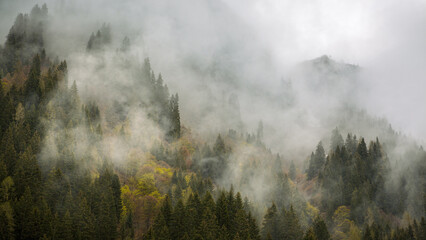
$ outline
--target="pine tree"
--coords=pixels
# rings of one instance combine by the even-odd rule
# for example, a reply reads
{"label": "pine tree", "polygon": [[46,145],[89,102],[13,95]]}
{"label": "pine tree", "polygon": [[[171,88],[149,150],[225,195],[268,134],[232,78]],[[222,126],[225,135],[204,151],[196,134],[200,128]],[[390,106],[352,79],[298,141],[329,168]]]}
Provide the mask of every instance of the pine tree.
{"label": "pine tree", "polygon": [[163,203],[161,207],[160,211],[163,216],[167,227],[170,228],[171,224],[172,210],[171,202],[168,195],[166,195],[165,200],[164,198]]}
{"label": "pine tree", "polygon": [[[234,191],[233,192],[233,187],[231,184],[230,192],[229,190],[226,203],[227,205],[227,218],[225,224],[226,227],[229,233],[228,237],[231,239],[232,239],[236,232],[235,225],[235,215],[237,211],[235,200]],[[241,205],[242,207],[242,202]]]}
{"label": "pine tree", "polygon": [[117,223],[118,223],[116,215],[116,209],[113,194],[111,190],[107,188],[103,190],[101,197],[101,201],[99,207],[99,213],[97,217],[96,223],[96,227],[97,227],[96,231],[98,238],[103,239],[115,239],[117,235]]}
{"label": "pine tree", "polygon": [[218,229],[216,216],[213,213],[211,209],[214,206],[211,206],[206,208],[206,209],[203,213],[199,227],[199,231],[198,231],[205,240],[212,240],[217,239],[218,233]]}
{"label": "pine tree", "polygon": [[121,186],[117,174],[113,174],[112,177],[110,185],[113,194],[114,202],[114,207],[117,220],[118,218],[119,220],[122,210],[121,191]]}
{"label": "pine tree", "polygon": [[261,233],[264,238],[268,236],[268,235],[273,239],[279,239],[279,231],[278,220],[277,209],[275,203],[272,203],[271,207],[269,208],[268,209],[265,215],[263,220]]}
{"label": "pine tree", "polygon": [[249,238],[253,240],[259,240],[261,239],[259,234],[259,230],[255,219],[252,216],[250,212],[248,212],[247,221],[248,221],[249,229]]}
{"label": "pine tree", "polygon": [[317,173],[324,164],[325,162],[325,151],[322,145],[322,142],[319,142],[317,146],[317,148],[315,152],[315,166],[316,170],[315,170]]}
{"label": "pine tree", "polygon": [[340,147],[344,146],[344,141],[342,136],[339,131],[337,127],[332,131],[331,139],[331,143],[330,148],[333,152],[338,146]]}
{"label": "pine tree", "polygon": [[20,155],[18,164],[16,172],[14,176],[16,192],[18,197],[22,195],[28,186],[33,196],[39,196],[39,191],[41,187],[41,173],[37,161],[36,157],[33,153],[31,147],[28,147],[26,151]]}
{"label": "pine tree", "polygon": [[307,169],[308,180],[310,180],[317,176],[320,169],[324,166],[325,162],[325,151],[322,145],[322,142],[319,142],[316,149],[315,154],[313,152],[311,155],[309,166],[308,171]]}
{"label": "pine tree", "polygon": [[356,136],[352,136],[349,132],[345,141],[345,145],[346,149],[350,152],[348,153],[354,154],[356,152],[357,146],[357,141]]}
{"label": "pine tree", "polygon": [[299,223],[298,217],[294,211],[293,206],[291,205],[289,210],[287,211],[283,211],[283,212],[280,217],[280,226],[281,232],[280,234],[281,238],[279,239],[290,240],[295,240],[302,239],[303,235],[303,232],[301,227]]}
{"label": "pine tree", "polygon": [[296,177],[296,168],[293,161],[291,161],[291,163],[289,171],[289,175],[290,179],[294,181]]}
{"label": "pine tree", "polygon": [[216,179],[220,177],[225,169],[226,169],[227,163],[226,159],[227,157],[227,150],[224,142],[220,134],[219,134],[213,147],[213,154],[217,159],[217,161],[207,166],[208,176],[213,178]]}
{"label": "pine tree", "polygon": [[2,81],[1,70],[0,72],[0,108],[1,112],[0,117],[0,139],[2,139],[4,133],[12,120],[12,116],[13,106],[11,96],[11,90],[6,96]]}
{"label": "pine tree", "polygon": [[15,172],[16,168],[16,164],[18,161],[18,155],[16,152],[14,144],[12,129],[10,128],[9,128],[4,135],[3,139],[3,143],[5,147],[4,149],[4,153],[0,155],[3,159],[7,168],[7,171],[9,175],[13,175]]}
{"label": "pine tree", "polygon": [[3,182],[4,179],[8,176],[7,167],[3,159],[0,156],[0,183]]}
{"label": "pine tree", "polygon": [[15,234],[14,233],[15,228],[15,224],[13,216],[13,210],[9,203],[8,202],[6,203],[2,203],[0,206],[0,239],[3,240],[14,239]]}
{"label": "pine tree", "polygon": [[213,214],[216,209],[216,205],[210,192],[211,191],[207,191],[203,198],[202,203],[202,205],[205,212],[208,208]]}
{"label": "pine tree", "polygon": [[168,132],[168,136],[170,140],[175,140],[180,138],[181,134],[181,124],[180,120],[179,103],[179,98],[178,94],[176,94],[171,96],[169,104],[169,112],[170,128]]}
{"label": "pine tree", "polygon": [[40,56],[37,54],[33,59],[25,89],[25,95],[28,97],[34,94],[37,96],[36,101],[41,95],[40,83],[41,71],[41,63]]}
{"label": "pine tree", "polygon": [[316,176],[315,165],[315,156],[313,152],[312,151],[309,161],[309,165],[307,171],[306,169],[307,175],[307,180],[311,180]]}
{"label": "pine tree", "polygon": [[76,86],[76,81],[74,80],[71,86],[70,90],[72,105],[71,105],[73,109],[79,109],[80,105],[80,99],[78,93],[77,84]]}
{"label": "pine tree", "polygon": [[328,240],[330,239],[330,235],[329,233],[326,225],[322,218],[319,216],[317,216],[314,221],[313,226],[313,230],[317,238],[323,240]]}
{"label": "pine tree", "polygon": [[72,220],[70,212],[67,210],[65,214],[62,218],[58,227],[57,232],[57,237],[60,239],[71,240],[73,239],[72,224]]}
{"label": "pine tree", "polygon": [[357,152],[360,156],[363,161],[367,161],[368,157],[368,153],[365,141],[364,142],[364,138],[361,138],[361,140],[357,147]]}
{"label": "pine tree", "polygon": [[38,227],[36,223],[37,221],[36,216],[34,216],[34,209],[35,203],[29,187],[27,186],[24,192],[16,204],[15,208],[16,218],[16,237],[19,239],[39,239],[37,237],[40,233]]}
{"label": "pine tree", "polygon": [[158,214],[152,227],[152,234],[155,239],[162,240],[166,240],[170,239],[170,234],[169,229],[167,225],[168,225],[162,211],[161,210],[159,214]]}
{"label": "pine tree", "polygon": [[43,195],[50,208],[56,210],[57,203],[59,206],[63,204],[65,197],[70,190],[70,184],[67,177],[63,173],[59,168],[55,169],[52,169],[48,176],[47,181],[45,182]]}
{"label": "pine tree", "polygon": [[213,151],[217,156],[221,156],[225,154],[226,153],[226,149],[225,144],[220,134],[219,134],[213,147]]}
{"label": "pine tree", "polygon": [[40,232],[47,237],[48,236],[52,236],[52,234],[54,219],[50,209],[44,197],[41,197],[40,204]]}
{"label": "pine tree", "polygon": [[127,215],[125,224],[123,229],[125,230],[125,234],[123,236],[122,234],[122,239],[128,238],[133,239],[134,239],[135,235],[133,224],[133,213],[130,209],[129,212]]}
{"label": "pine tree", "polygon": [[216,203],[216,214],[218,222],[218,226],[222,228],[222,226],[225,226],[226,227],[230,225],[229,220],[229,203],[227,198],[225,194],[226,193],[222,191]]}
{"label": "pine tree", "polygon": [[74,213],[76,220],[77,233],[77,238],[82,239],[93,239],[95,236],[95,220],[90,208],[90,207],[87,202],[86,198],[83,197],[80,201],[78,205],[78,209],[79,210]]}
{"label": "pine tree", "polygon": [[172,239],[180,239],[184,234],[187,231],[185,217],[186,219],[186,214],[184,205],[181,199],[179,199],[175,207],[171,217],[171,224],[170,235]]}
{"label": "pine tree", "polygon": [[240,238],[245,239],[249,238],[249,224],[247,216],[245,211],[243,207],[242,199],[241,198],[241,194],[238,192],[236,195],[234,203],[234,208],[233,213],[234,211],[233,228],[234,232],[231,232],[232,235],[238,234]]}

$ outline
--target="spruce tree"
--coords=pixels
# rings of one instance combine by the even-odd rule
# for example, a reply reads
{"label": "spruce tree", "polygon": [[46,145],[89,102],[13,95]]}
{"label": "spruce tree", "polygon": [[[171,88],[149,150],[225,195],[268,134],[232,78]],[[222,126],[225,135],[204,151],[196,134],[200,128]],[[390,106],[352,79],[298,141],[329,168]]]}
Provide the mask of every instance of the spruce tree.
{"label": "spruce tree", "polygon": [[72,224],[72,220],[70,212],[67,210],[65,214],[62,218],[59,225],[56,234],[57,232],[57,237],[60,239],[68,240],[72,240],[73,238]]}
{"label": "spruce tree", "polygon": [[99,208],[99,213],[97,217],[96,224],[96,234],[98,238],[103,239],[115,239],[117,235],[117,225],[118,221],[116,213],[115,201],[111,189],[104,189],[102,193]]}
{"label": "spruce tree", "polygon": [[7,169],[7,173],[10,175],[14,175],[16,168],[16,164],[18,161],[18,155],[16,151],[13,143],[14,143],[12,132],[11,130],[8,130],[4,136],[3,144],[4,142],[5,144],[4,153],[0,155],[2,158],[5,164]]}
{"label": "spruce tree", "polygon": [[34,214],[33,210],[35,203],[29,187],[27,186],[24,192],[16,204],[14,208],[16,214],[16,218],[15,223],[17,224],[15,230],[16,234],[15,236],[19,239],[33,239],[38,238],[37,235],[40,234],[39,229],[37,229],[37,223],[36,225],[37,220]]}
{"label": "spruce tree", "polygon": [[13,212],[12,208],[9,203],[2,203],[0,206],[0,239],[3,240],[14,239],[15,235],[14,231],[15,229],[15,224],[13,216]]}
{"label": "spruce tree", "polygon": [[36,157],[33,153],[31,147],[28,147],[26,151],[20,155],[18,164],[17,169],[14,176],[16,192],[18,197],[22,195],[28,186],[33,196],[37,196],[40,194],[41,182],[41,173],[37,161]]}
{"label": "spruce tree", "polygon": [[249,238],[253,240],[259,240],[261,239],[258,226],[257,225],[255,218],[253,218],[250,212],[248,212],[247,219],[249,227]]}
{"label": "spruce tree", "polygon": [[331,139],[330,150],[334,151],[338,146],[340,147],[344,146],[344,141],[342,136],[339,131],[337,127],[332,131]]}
{"label": "spruce tree", "polygon": [[186,231],[185,216],[186,218],[185,208],[181,198],[179,199],[174,209],[173,213],[171,217],[171,229],[169,229],[171,238],[174,239],[179,239],[183,236]]}
{"label": "spruce tree", "polygon": [[82,239],[93,239],[95,236],[95,221],[94,217],[85,197],[83,197],[80,201],[78,205],[78,210],[74,213],[76,220],[77,234],[77,238]]}
{"label": "spruce tree", "polygon": [[328,231],[327,227],[323,219],[319,216],[317,216],[314,220],[313,226],[313,230],[317,238],[323,240],[328,240],[330,239],[330,235]]}
{"label": "spruce tree", "polygon": [[307,171],[308,179],[309,180],[310,180],[317,176],[319,171],[321,170],[325,163],[325,151],[322,145],[322,142],[319,142],[316,149],[315,153],[312,153],[311,156],[309,163],[309,167]]}
{"label": "spruce tree", "polygon": [[34,94],[37,96],[36,101],[41,95],[40,83],[41,71],[41,62],[40,57],[38,54],[34,56],[30,70],[28,79],[26,83],[25,92],[25,96],[29,97]]}
{"label": "spruce tree", "polygon": [[299,223],[299,219],[294,211],[293,206],[291,205],[289,210],[283,212],[280,217],[280,228],[281,232],[280,235],[280,239],[287,240],[297,240],[302,239],[303,235],[303,232],[301,227]]}
{"label": "spruce tree", "polygon": [[215,214],[214,214],[211,209],[215,206],[209,206],[204,210],[199,227],[199,231],[198,231],[205,240],[212,240],[217,239],[218,235],[218,229],[217,220]]}
{"label": "spruce tree", "polygon": [[291,161],[291,163],[289,171],[289,175],[290,179],[294,181],[296,177],[296,168],[293,161]]}
{"label": "spruce tree", "polygon": [[223,226],[226,227],[230,225],[229,222],[229,203],[224,191],[222,191],[216,203],[216,214],[218,222],[218,226],[222,228]]}
{"label": "spruce tree", "polygon": [[368,153],[365,141],[364,142],[364,138],[361,138],[361,140],[358,145],[357,148],[357,152],[363,161],[367,161],[368,157]]}
{"label": "spruce tree", "polygon": [[263,219],[261,232],[263,237],[265,238],[269,235],[272,239],[279,239],[279,231],[278,218],[277,209],[275,203],[272,203],[271,207],[269,208],[268,209]]}
{"label": "spruce tree", "polygon": [[160,211],[160,212],[157,216],[152,227],[152,234],[155,239],[162,240],[166,240],[170,239],[170,234],[169,229],[167,225],[168,225],[166,221],[162,211]]}

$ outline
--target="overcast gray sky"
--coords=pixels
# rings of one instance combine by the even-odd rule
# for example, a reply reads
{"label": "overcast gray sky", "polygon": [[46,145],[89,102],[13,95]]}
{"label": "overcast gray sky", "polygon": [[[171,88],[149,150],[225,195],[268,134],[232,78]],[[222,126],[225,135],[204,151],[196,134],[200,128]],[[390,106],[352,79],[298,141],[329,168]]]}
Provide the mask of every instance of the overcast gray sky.
{"label": "overcast gray sky", "polygon": [[331,55],[334,59],[362,66],[372,73],[366,83],[370,90],[365,96],[364,105],[371,112],[380,116],[386,116],[395,127],[424,140],[426,135],[426,57],[426,0],[383,0],[379,1],[363,0],[352,1],[338,0],[313,0],[285,1],[267,0],[259,1],[231,0],[229,4],[235,12],[253,27],[278,62],[288,62],[313,58],[324,54]]}

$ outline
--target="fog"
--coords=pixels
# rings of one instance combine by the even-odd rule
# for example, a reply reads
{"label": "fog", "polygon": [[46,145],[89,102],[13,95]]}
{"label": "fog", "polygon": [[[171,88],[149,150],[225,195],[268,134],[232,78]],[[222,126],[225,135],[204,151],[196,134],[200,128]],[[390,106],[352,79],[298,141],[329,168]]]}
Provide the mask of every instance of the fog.
{"label": "fog", "polygon": [[[424,78],[426,71],[424,67],[426,62],[425,49],[426,32],[423,30],[426,23],[425,7],[426,1],[407,1],[402,4],[400,1],[331,1],[256,1],[234,1],[231,5],[235,13],[242,17],[262,38],[262,42],[266,45],[279,66],[316,57],[324,54],[331,55],[334,59],[358,65],[369,71],[368,77],[363,84],[365,94],[358,100],[372,113],[388,118],[395,127],[424,141],[426,130],[425,123],[426,113],[424,109],[415,107],[416,103],[422,103],[425,99],[422,93],[426,87]],[[244,4],[244,9],[240,8]]]}
{"label": "fog", "polygon": [[[276,152],[287,152],[287,158],[305,158],[311,149],[337,125],[338,120],[330,119],[343,102],[364,109],[374,117],[385,117],[396,130],[412,136],[423,144],[426,131],[426,109],[417,106],[425,101],[426,77],[426,61],[425,2],[420,0],[401,1],[339,1],[335,0],[317,1],[244,1],[240,0],[226,1],[193,0],[183,1],[89,1],[35,1],[23,0],[11,1],[1,0],[0,5],[1,35],[5,37],[17,13],[30,11],[33,5],[47,3],[49,9],[50,23],[45,32],[45,44],[48,55],[55,55],[68,60],[70,68],[70,82],[76,80],[83,97],[92,96],[93,91],[85,85],[102,81],[93,77],[90,60],[85,54],[85,48],[90,34],[100,28],[103,23],[110,23],[113,36],[112,51],[118,48],[124,36],[129,36],[132,47],[131,54],[137,62],[141,63],[145,57],[150,57],[154,71],[161,72],[171,92],[178,92],[180,96],[181,117],[184,125],[204,134],[215,133],[232,128],[238,128],[241,117],[244,131],[253,131],[261,119],[265,125],[265,142]],[[328,54],[332,60],[360,66],[361,76],[342,80],[340,75],[335,75],[332,88],[312,89],[311,76],[298,74],[298,69],[307,72],[299,63]],[[109,84],[104,85],[94,94],[101,99],[107,92],[118,98],[120,93],[114,91],[117,82],[121,84],[127,80],[120,70],[112,67],[115,77],[108,80]],[[301,140],[306,148],[298,149]]]}
{"label": "fog", "polygon": [[[160,72],[170,94],[179,93],[180,118],[184,131],[191,132],[190,141],[196,146],[213,145],[219,133],[226,137],[229,129],[237,130],[237,135],[250,133],[255,135],[259,122],[263,123],[263,143],[247,144],[245,135],[231,143],[232,150],[228,157],[229,163],[219,179],[215,179],[219,188],[237,186],[239,191],[257,204],[257,217],[260,222],[266,207],[274,198],[276,176],[272,172],[277,168],[286,172],[292,160],[296,165],[298,174],[304,173],[310,154],[321,140],[328,154],[331,131],[338,127],[344,139],[349,132],[366,138],[366,142],[379,138],[385,149],[393,169],[386,179],[387,188],[392,189],[402,173],[412,174],[406,187],[408,196],[413,200],[418,194],[415,179],[418,173],[407,171],[419,157],[413,157],[419,146],[426,143],[426,108],[421,106],[426,102],[426,11],[426,2],[421,0],[398,1],[394,0],[373,1],[303,0],[299,1],[243,0],[220,1],[212,0],[158,1],[114,0],[50,0],[42,1],[20,0],[13,1],[0,0],[0,36],[5,38],[17,14],[30,12],[33,5],[46,3],[49,10],[49,20],[44,29],[44,44],[48,58],[68,61],[68,86],[75,81],[83,104],[95,101],[101,112],[102,138],[95,128],[98,123],[92,125],[82,121],[74,125],[45,118],[40,121],[47,127],[39,156],[42,168],[60,157],[61,151],[56,145],[71,138],[75,144],[68,147],[83,169],[94,162],[100,165],[102,160],[111,160],[118,169],[126,165],[136,171],[138,165],[153,158],[152,151],[159,142],[176,151],[187,139],[171,143],[164,140],[165,131],[149,114],[158,110],[148,104],[150,93],[140,81],[144,61],[148,56],[156,78]],[[99,51],[87,51],[86,47],[91,34],[97,32],[105,23],[111,27],[111,43]],[[294,179],[290,184],[292,197],[301,204],[311,197],[309,192],[298,192],[303,184]],[[130,40],[130,51],[124,52],[119,50],[126,35]],[[219,161],[215,156],[199,159],[199,165]],[[59,90],[51,100],[52,105],[64,101]],[[125,117],[117,114],[116,103],[124,109]],[[276,159],[282,160],[284,168],[276,166]],[[79,118],[84,115],[84,111],[75,110]],[[416,207],[412,207],[409,213],[416,213]]]}

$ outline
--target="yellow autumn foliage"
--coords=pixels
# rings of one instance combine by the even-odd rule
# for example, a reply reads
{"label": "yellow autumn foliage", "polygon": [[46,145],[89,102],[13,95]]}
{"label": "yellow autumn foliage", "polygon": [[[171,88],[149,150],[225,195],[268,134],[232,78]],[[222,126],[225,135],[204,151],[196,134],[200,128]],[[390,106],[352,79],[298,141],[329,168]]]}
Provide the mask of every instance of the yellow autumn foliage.
{"label": "yellow autumn foliage", "polygon": [[148,195],[152,193],[157,190],[155,186],[155,181],[153,173],[149,173],[142,175],[137,181],[137,190],[136,195],[141,195],[143,196]]}
{"label": "yellow autumn foliage", "polygon": [[306,204],[306,210],[305,208],[307,216],[312,220],[319,214],[319,209],[312,205],[308,202]]}

